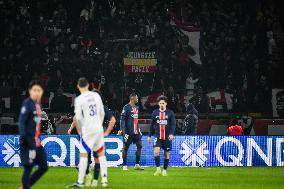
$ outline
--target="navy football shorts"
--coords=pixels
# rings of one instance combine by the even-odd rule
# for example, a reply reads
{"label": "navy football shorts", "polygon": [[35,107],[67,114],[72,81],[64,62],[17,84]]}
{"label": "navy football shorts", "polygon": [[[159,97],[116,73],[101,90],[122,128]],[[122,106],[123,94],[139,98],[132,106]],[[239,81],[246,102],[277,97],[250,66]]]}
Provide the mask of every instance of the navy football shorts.
{"label": "navy football shorts", "polygon": [[158,139],[160,138],[155,137],[154,140],[154,147],[159,147],[166,151],[171,151],[172,145],[172,141],[168,141],[170,140],[167,138],[164,140]]}
{"label": "navy football shorts", "polygon": [[130,134],[132,135],[125,134],[123,140],[124,144],[129,145],[133,143],[134,144],[135,144],[140,141],[141,141],[142,136],[139,132],[139,134]]}
{"label": "navy football shorts", "polygon": [[30,149],[26,147],[20,147],[20,155],[21,161],[23,166],[31,166],[35,165],[42,166],[47,166],[47,156],[45,151],[43,147],[41,146],[36,148],[36,154],[34,159],[30,157],[29,151]]}

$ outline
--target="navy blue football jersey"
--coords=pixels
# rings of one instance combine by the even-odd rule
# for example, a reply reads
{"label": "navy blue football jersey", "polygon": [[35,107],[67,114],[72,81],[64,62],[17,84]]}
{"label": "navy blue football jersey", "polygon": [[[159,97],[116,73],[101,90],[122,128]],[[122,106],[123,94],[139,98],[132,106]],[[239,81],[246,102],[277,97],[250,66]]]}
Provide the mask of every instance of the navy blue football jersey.
{"label": "navy blue football jersey", "polygon": [[158,109],[157,109],[153,111],[151,121],[149,136],[150,136],[154,135],[157,138],[162,140],[166,140],[170,134],[174,134],[175,129],[176,125],[176,120],[173,111],[168,109],[162,112]]}
{"label": "navy blue football jersey", "polygon": [[31,98],[28,98],[24,100],[19,117],[19,136],[25,138],[25,139],[29,148],[35,148],[40,145],[40,133],[41,113],[41,108],[40,104],[34,102]]}
{"label": "navy blue football jersey", "polygon": [[138,123],[138,118],[139,110],[138,106],[133,106],[133,108],[130,104],[126,104],[123,108],[122,113],[121,111],[120,123],[120,127],[121,129],[125,129],[125,133],[129,135],[136,134],[141,134],[140,129]]}

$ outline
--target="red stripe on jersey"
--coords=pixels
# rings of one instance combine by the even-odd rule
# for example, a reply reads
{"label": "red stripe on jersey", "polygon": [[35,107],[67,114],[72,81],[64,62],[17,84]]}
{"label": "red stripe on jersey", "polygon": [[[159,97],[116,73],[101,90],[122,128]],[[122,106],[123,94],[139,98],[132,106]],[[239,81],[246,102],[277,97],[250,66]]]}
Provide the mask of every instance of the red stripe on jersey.
{"label": "red stripe on jersey", "polygon": [[[37,123],[36,128],[36,133],[35,137],[36,145],[38,148],[41,144],[40,143],[40,130],[41,126],[40,123],[41,122]],[[39,104],[36,104],[36,112],[38,117],[40,118],[41,116],[41,109]]]}
{"label": "red stripe on jersey", "polygon": [[[160,138],[161,140],[165,140],[165,125],[164,124],[160,124]],[[165,119],[165,112],[160,112],[159,119],[160,117],[160,121],[166,120]]]}
{"label": "red stripe on jersey", "polygon": [[134,107],[132,107],[133,113],[134,128],[134,134],[138,134],[138,110]]}

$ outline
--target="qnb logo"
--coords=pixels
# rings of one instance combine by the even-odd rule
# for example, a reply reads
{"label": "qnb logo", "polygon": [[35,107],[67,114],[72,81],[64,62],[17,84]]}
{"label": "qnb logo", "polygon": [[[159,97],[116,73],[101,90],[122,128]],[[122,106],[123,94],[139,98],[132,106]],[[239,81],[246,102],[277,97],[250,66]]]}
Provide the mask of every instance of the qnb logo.
{"label": "qnb logo", "polygon": [[183,149],[179,151],[179,154],[183,154],[182,160],[186,165],[197,166],[201,166],[207,161],[207,157],[205,155],[209,154],[209,151],[206,149],[207,145],[202,139],[198,139],[197,137],[192,137],[192,138],[185,140],[181,145]]}
{"label": "qnb logo", "polygon": [[157,120],[157,123],[161,125],[167,125],[167,120]]}
{"label": "qnb logo", "polygon": [[15,167],[19,167],[19,166],[21,162],[19,154],[19,147],[20,149],[19,141],[19,137],[14,137],[12,141],[12,139],[8,139],[4,144],[3,147],[6,148],[2,150],[2,154],[5,155],[3,159],[8,165],[13,165]]}

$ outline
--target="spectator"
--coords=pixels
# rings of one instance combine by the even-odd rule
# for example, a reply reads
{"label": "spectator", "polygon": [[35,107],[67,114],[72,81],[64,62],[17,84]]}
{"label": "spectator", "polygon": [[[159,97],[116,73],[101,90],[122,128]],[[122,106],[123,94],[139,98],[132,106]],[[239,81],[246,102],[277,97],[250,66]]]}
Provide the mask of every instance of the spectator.
{"label": "spectator", "polygon": [[273,48],[275,48],[276,44],[276,43],[273,37],[273,33],[274,32],[270,31],[268,33],[267,31],[268,43],[268,54],[271,56],[273,53]]}
{"label": "spectator", "polygon": [[195,84],[197,83],[199,79],[198,78],[194,79],[193,78],[193,73],[191,72],[188,76],[186,80],[186,85],[185,83],[186,87],[186,95],[188,99],[191,99],[193,97],[195,88]]}
{"label": "spectator", "polygon": [[[271,111],[269,91],[272,87],[284,88],[281,75],[283,55],[283,44],[280,2],[270,2],[268,7],[265,2],[225,1],[221,2],[217,5],[206,0],[201,4],[195,0],[187,4],[180,0],[170,7],[167,1],[158,0],[154,1],[147,0],[143,1],[97,1],[91,0],[81,11],[82,1],[59,1],[29,1],[25,3],[18,3],[14,0],[8,0],[1,4],[1,22],[0,69],[0,86],[10,86],[23,90],[27,83],[33,76],[40,79],[47,84],[49,90],[54,91],[60,87],[69,92],[75,92],[76,78],[82,75],[86,75],[92,78],[100,71],[107,81],[102,90],[108,89],[105,93],[114,92],[119,94],[113,95],[107,94],[116,104],[119,110],[123,100],[118,98],[124,94],[120,88],[138,89],[142,87],[141,93],[146,96],[150,93],[162,93],[170,86],[174,86],[176,94],[182,94],[186,90],[192,90],[197,87],[195,80],[206,91],[214,91],[218,89],[224,89],[228,91],[243,88],[241,94],[235,93],[236,102],[241,102],[241,98],[246,99],[248,109],[258,111]],[[156,51],[158,61],[158,69],[154,75],[150,74],[130,74],[127,79],[127,83],[123,81],[123,58],[128,51]],[[201,29],[200,36],[200,56],[202,64],[196,66],[191,59],[194,54],[188,44],[190,40],[171,23],[173,16],[183,24],[189,24]],[[208,112],[206,93],[193,95],[194,106],[201,112]],[[270,73],[266,77],[264,86],[260,81],[262,73],[266,73],[268,69]],[[189,70],[199,74],[197,78],[190,78]],[[264,100],[264,108],[260,107],[260,100]],[[266,63],[272,61],[273,65]],[[140,83],[135,81],[143,79]]]}
{"label": "spectator", "polygon": [[58,88],[56,94],[55,92],[54,96],[51,101],[50,106],[50,110],[52,113],[56,113],[61,112],[66,113],[70,111],[71,107],[70,103],[69,103],[67,98],[64,94],[63,96],[63,90],[62,88]]}
{"label": "spectator", "polygon": [[178,113],[176,112],[181,112],[180,104],[179,103],[179,99],[172,86],[169,86],[167,91],[166,94],[166,95],[168,99],[167,107],[173,111],[173,112]]}
{"label": "spectator", "polygon": [[194,104],[188,104],[186,107],[186,116],[184,122],[185,131],[184,134],[191,135],[197,134],[198,115],[198,112],[193,105]]}
{"label": "spectator", "polygon": [[208,113],[209,111],[209,99],[208,97],[201,88],[197,90],[197,92],[191,100],[190,100],[192,104],[193,104],[195,108],[196,106],[197,111],[201,113]]}

